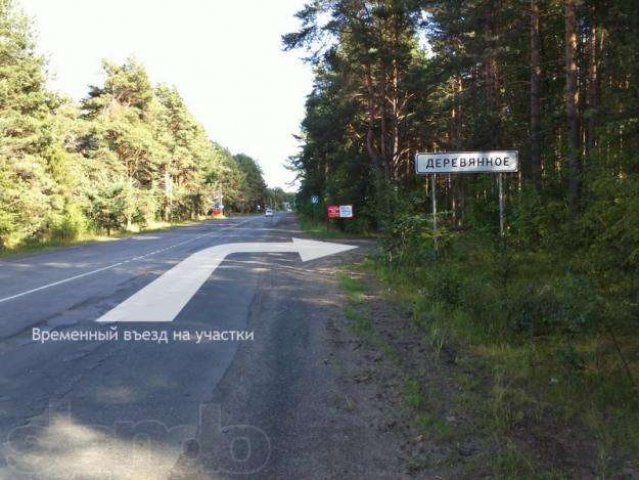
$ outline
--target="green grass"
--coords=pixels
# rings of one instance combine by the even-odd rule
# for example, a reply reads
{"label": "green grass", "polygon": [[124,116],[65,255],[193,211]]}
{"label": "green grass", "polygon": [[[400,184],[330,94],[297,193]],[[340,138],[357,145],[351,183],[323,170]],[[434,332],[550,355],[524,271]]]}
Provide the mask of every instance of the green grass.
{"label": "green grass", "polygon": [[301,215],[298,217],[300,227],[303,233],[314,238],[329,239],[342,239],[358,237],[359,238],[369,238],[373,235],[362,233],[358,233],[343,231],[336,224],[325,221],[314,220],[306,216]]}
{"label": "green grass", "polygon": [[[490,254],[480,251],[421,264],[391,265],[379,258],[367,266],[390,288],[388,296],[412,307],[412,327],[422,334],[436,356],[448,345],[457,351],[455,380],[462,391],[455,408],[479,419],[477,428],[493,432],[499,453],[484,465],[501,478],[564,478],[563,467],[546,455],[538,456],[537,448],[555,433],[561,445],[572,451],[572,460],[591,464],[601,479],[619,475],[627,468],[637,468],[638,425],[637,398],[637,332],[629,315],[630,327],[624,330],[622,319],[605,320],[601,315],[608,310],[620,312],[600,298],[598,304],[589,304],[597,292],[585,288],[577,274],[568,275],[564,259],[543,254],[515,253],[503,266]],[[411,405],[419,405],[418,392],[411,383],[406,400]],[[612,337],[596,320],[616,322],[616,336]],[[570,430],[572,439],[562,438]],[[526,443],[535,437],[532,446]]]}
{"label": "green grass", "polygon": [[424,394],[420,382],[412,378],[408,378],[405,383],[405,393],[404,391],[405,402],[408,406],[415,409],[419,409],[423,405],[424,399]]}
{"label": "green grass", "polygon": [[441,442],[454,438],[453,426],[444,419],[439,416],[428,413],[421,413],[417,415],[415,420],[417,429],[424,435],[436,439]]}
{"label": "green grass", "polygon": [[362,336],[367,336],[371,334],[373,330],[372,325],[370,319],[366,315],[362,313],[352,306],[345,306],[345,315],[351,322],[350,329],[355,333]]}
{"label": "green grass", "polygon": [[341,287],[346,293],[351,303],[356,303],[360,302],[364,300],[364,295],[366,288],[364,284],[359,280],[344,273],[340,273],[338,277],[339,283]]}
{"label": "green grass", "polygon": [[[400,255],[389,252],[369,259],[358,273],[345,271],[337,278],[349,301],[345,313],[355,332],[364,335],[393,361],[405,377],[403,395],[405,405],[414,412],[414,423],[418,431],[450,446],[474,437],[487,443],[481,452],[463,460],[460,478],[564,479],[594,475],[598,478],[623,478],[638,467],[638,367],[637,280],[631,275],[602,274],[582,258],[569,252],[510,248],[503,250],[470,235],[460,235],[450,241],[437,258],[430,254],[414,255],[413,250]],[[406,327],[427,346],[426,355],[432,355],[436,371],[435,390],[446,374],[445,384],[456,386],[455,398],[440,398],[433,387],[420,385],[421,373],[403,373],[398,351],[378,334],[365,304],[369,286],[362,281],[363,274],[377,276],[389,301],[403,305],[403,311],[411,310]],[[458,465],[455,453],[435,461]],[[446,420],[450,414],[466,420],[454,427]],[[433,459],[415,458],[416,466],[433,464]],[[309,231],[328,227],[308,224]],[[329,235],[343,235],[328,229]]]}
{"label": "green grass", "polygon": [[364,302],[365,297],[364,293],[366,289],[365,285],[358,279],[350,276],[344,273],[339,273],[338,278],[339,284],[347,296],[348,302],[344,309],[344,313],[347,319],[351,322],[349,326],[352,332],[362,336],[371,336],[373,329],[370,318],[370,313]]}

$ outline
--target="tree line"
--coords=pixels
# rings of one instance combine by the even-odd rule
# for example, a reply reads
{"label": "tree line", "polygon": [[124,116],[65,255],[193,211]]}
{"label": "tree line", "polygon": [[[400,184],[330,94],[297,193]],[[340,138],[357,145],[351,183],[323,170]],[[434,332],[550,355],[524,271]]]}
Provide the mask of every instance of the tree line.
{"label": "tree line", "polygon": [[134,59],[128,59],[124,64],[103,61],[104,84],[90,87],[86,95],[78,104],[46,87],[45,59],[36,53],[36,45],[29,19],[20,13],[12,0],[0,0],[0,247],[27,242],[40,242],[58,239],[72,239],[88,231],[107,232],[146,226],[159,219],[169,222],[191,219],[208,213],[221,191],[227,211],[250,212],[265,204],[274,193],[267,188],[261,168],[253,158],[243,154],[234,155],[227,149],[209,139],[203,127],[191,113],[176,88],[165,85],[153,85],[143,65]]}
{"label": "tree line", "polygon": [[462,232],[495,234],[498,228],[498,195],[495,175],[438,175],[436,193],[413,169],[417,151],[519,150],[521,171],[505,179],[507,206],[507,241],[513,248],[567,253],[580,256],[600,278],[622,276],[630,280],[637,271],[638,207],[638,4],[630,0],[474,0],[470,1],[404,0],[311,0],[297,15],[301,28],[282,37],[285,50],[303,50],[316,75],[313,90],[309,93],[301,133],[301,152],[290,160],[300,179],[298,207],[310,212],[312,195],[319,195],[325,203],[353,203],[357,219],[347,224],[347,229],[389,231],[396,239],[413,235],[423,251],[428,245],[431,196],[437,194],[443,231],[435,234],[457,239]]}
{"label": "tree line", "polygon": [[[315,72],[315,85],[308,97],[302,131],[303,151],[292,160],[302,179],[301,199],[318,194],[332,201],[341,200],[356,203],[368,227],[377,227],[406,198],[421,191],[423,181],[414,174],[413,158],[418,151],[517,149],[522,160],[522,172],[509,183],[510,195],[529,193],[545,204],[557,204],[556,214],[575,218],[600,201],[617,203],[613,192],[634,190],[637,176],[637,3],[629,0],[485,0],[463,1],[387,0],[313,0],[298,13],[302,28],[283,37],[284,49],[305,49]],[[440,177],[442,196],[454,220],[460,224],[477,197],[484,198],[491,185],[486,177]],[[423,208],[418,194],[412,203]],[[609,194],[601,191],[606,182]]]}

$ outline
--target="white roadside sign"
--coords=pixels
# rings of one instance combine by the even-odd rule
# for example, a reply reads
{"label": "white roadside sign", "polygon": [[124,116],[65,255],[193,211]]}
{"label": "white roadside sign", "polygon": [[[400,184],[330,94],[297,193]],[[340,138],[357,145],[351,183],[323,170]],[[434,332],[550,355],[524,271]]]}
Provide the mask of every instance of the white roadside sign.
{"label": "white roadside sign", "polygon": [[340,218],[353,218],[353,206],[351,205],[340,205],[339,208],[339,212]]}
{"label": "white roadside sign", "polygon": [[423,175],[433,174],[478,173],[518,172],[518,151],[506,150],[504,151],[449,152],[435,153],[417,153],[415,161],[415,168],[416,174]]}

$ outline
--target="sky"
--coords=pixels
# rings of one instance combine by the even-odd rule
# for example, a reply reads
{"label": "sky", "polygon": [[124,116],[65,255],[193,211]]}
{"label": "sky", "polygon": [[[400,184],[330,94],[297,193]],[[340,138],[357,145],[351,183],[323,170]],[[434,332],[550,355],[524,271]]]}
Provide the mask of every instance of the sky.
{"label": "sky", "polygon": [[295,175],[284,168],[287,158],[297,152],[298,144],[292,135],[297,134],[304,115],[304,101],[312,86],[312,71],[300,59],[300,52],[282,52],[281,35],[298,29],[298,21],[293,16],[305,4],[303,0],[18,0],[24,11],[33,18],[40,52],[47,56],[51,87],[79,101],[88,91],[88,85],[102,85],[101,62],[104,58],[120,62],[133,55],[146,66],[152,81],[176,86],[192,112],[203,125],[212,139],[236,153],[245,153],[259,161],[269,186],[292,191],[297,187],[289,185]]}

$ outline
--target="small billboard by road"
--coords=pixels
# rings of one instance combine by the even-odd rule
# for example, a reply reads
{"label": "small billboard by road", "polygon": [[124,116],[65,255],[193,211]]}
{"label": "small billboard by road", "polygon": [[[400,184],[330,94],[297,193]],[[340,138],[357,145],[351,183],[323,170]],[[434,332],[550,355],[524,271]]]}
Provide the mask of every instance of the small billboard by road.
{"label": "small billboard by road", "polygon": [[327,217],[330,219],[337,219],[341,218],[345,219],[349,219],[353,218],[353,205],[329,205],[327,208]]}

